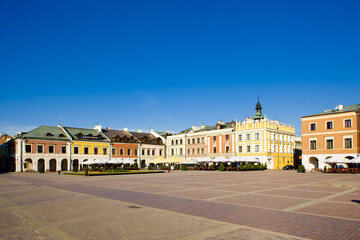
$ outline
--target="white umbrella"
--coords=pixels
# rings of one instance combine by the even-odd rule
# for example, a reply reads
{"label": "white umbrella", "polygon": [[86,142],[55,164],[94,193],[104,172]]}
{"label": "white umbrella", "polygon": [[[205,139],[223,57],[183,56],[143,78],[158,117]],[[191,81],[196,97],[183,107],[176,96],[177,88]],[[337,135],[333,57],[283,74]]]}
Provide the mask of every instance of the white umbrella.
{"label": "white umbrella", "polygon": [[197,164],[197,162],[192,160],[186,160],[180,163],[181,164]]}
{"label": "white umbrella", "polygon": [[214,162],[228,162],[228,159],[225,157],[217,157],[212,160]]}
{"label": "white umbrella", "polygon": [[242,158],[238,156],[233,156],[229,158],[228,161],[231,162],[238,162],[242,161]]}
{"label": "white umbrella", "polygon": [[124,162],[122,163],[129,164],[134,164],[135,161],[130,159],[126,159],[122,161]]}
{"label": "white umbrella", "polygon": [[85,165],[95,164],[93,159],[89,159],[89,160],[83,162],[82,164]]}
{"label": "white umbrella", "polygon": [[350,164],[350,162],[353,163],[360,163],[360,156],[357,157],[349,161]]}
{"label": "white umbrella", "polygon": [[337,156],[333,156],[328,158],[324,161],[327,163],[346,163],[349,161],[347,160],[346,160]]}
{"label": "white umbrella", "polygon": [[245,157],[243,161],[248,162],[259,162],[259,159],[258,158],[250,157],[246,157],[246,159]]}
{"label": "white umbrella", "polygon": [[208,157],[202,157],[204,158],[197,159],[197,162],[201,163],[203,162],[206,163],[204,162],[209,162],[212,160]]}
{"label": "white umbrella", "polygon": [[108,162],[103,159],[96,159],[92,162],[95,164],[105,164]]}

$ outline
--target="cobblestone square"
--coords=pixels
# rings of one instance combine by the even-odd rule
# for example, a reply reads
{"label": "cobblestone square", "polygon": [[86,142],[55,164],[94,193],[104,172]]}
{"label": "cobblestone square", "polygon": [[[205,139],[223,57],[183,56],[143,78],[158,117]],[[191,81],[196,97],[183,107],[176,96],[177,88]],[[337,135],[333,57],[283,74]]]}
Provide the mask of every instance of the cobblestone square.
{"label": "cobblestone square", "polygon": [[168,173],[144,175],[108,176],[85,177],[51,173],[12,173],[0,175],[0,239],[97,239],[101,238],[110,239],[268,239],[360,239],[360,175],[308,173],[300,174],[293,171],[268,171],[253,172],[181,171],[172,171]]}

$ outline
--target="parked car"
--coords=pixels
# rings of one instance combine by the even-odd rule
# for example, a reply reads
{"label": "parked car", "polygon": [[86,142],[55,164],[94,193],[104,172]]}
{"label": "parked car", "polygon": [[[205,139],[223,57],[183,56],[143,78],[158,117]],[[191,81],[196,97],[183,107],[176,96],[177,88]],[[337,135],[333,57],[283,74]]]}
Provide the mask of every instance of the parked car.
{"label": "parked car", "polygon": [[283,170],[290,170],[294,169],[294,166],[292,165],[287,165],[283,167]]}

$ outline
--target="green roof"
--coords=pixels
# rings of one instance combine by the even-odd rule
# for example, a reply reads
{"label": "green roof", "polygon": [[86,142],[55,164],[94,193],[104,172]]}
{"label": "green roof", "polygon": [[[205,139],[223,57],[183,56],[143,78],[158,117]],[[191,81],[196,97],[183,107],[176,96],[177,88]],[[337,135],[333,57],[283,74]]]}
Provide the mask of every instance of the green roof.
{"label": "green roof", "polygon": [[304,116],[301,118],[309,117],[325,115],[327,115],[341,113],[349,112],[358,111],[360,110],[360,104],[353,104],[355,105],[344,106],[342,110],[338,110],[340,109],[337,107],[335,109],[331,110],[326,110],[323,112],[318,113],[306,116]]}
{"label": "green roof", "polygon": [[73,140],[86,141],[96,141],[109,142],[109,141],[105,134],[102,133],[94,129],[75,128],[69,127],[64,127],[64,128],[71,136]]}
{"label": "green roof", "polygon": [[21,137],[26,138],[37,139],[56,140],[70,141],[69,140],[69,139],[65,133],[58,127],[45,126],[41,126],[27,133],[23,133],[21,136]]}

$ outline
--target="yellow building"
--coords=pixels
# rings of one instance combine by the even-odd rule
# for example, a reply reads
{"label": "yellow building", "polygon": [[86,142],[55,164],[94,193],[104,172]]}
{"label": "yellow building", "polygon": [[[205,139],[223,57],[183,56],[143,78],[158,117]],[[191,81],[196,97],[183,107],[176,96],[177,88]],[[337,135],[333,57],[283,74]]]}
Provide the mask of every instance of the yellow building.
{"label": "yellow building", "polygon": [[109,138],[101,132],[95,129],[88,129],[78,128],[64,127],[60,126],[69,137],[70,137],[71,141],[71,153],[70,160],[72,163],[72,167],[78,166],[88,160],[93,159],[110,159],[111,142]]}
{"label": "yellow building", "polygon": [[295,127],[280,123],[276,120],[270,120],[263,116],[261,112],[261,105],[258,100],[256,107],[256,113],[253,118],[249,117],[244,121],[236,123],[235,143],[236,147],[236,156],[252,157],[264,164],[266,163],[268,169],[283,169],[284,166],[289,165],[294,165],[295,132]]}

